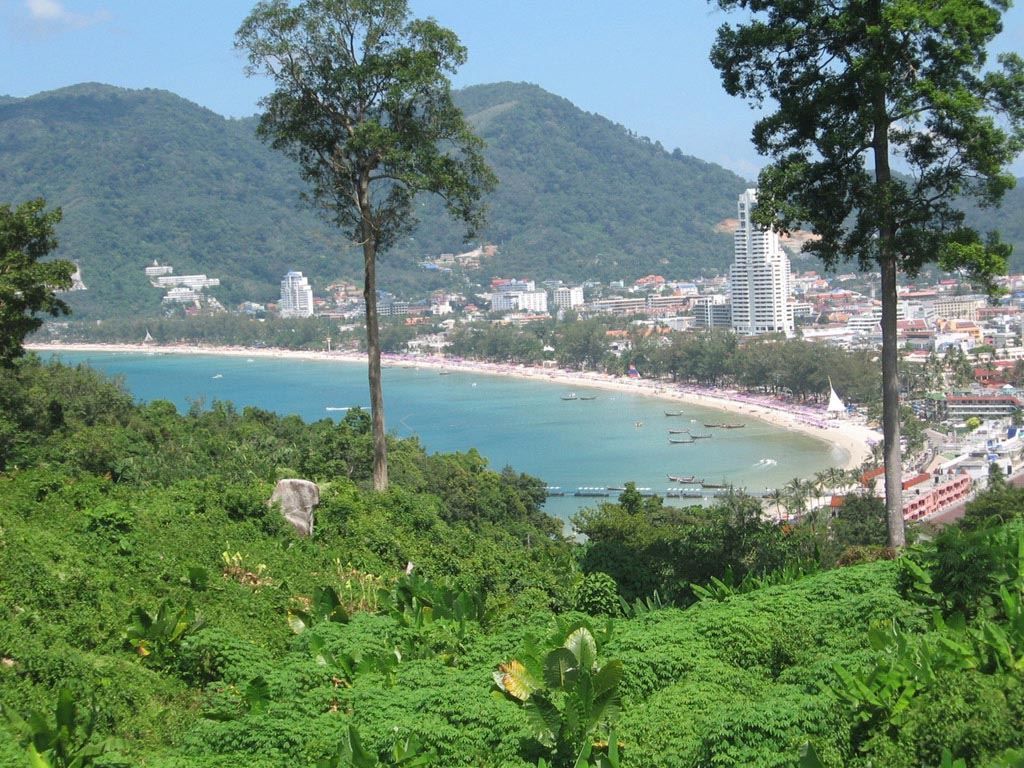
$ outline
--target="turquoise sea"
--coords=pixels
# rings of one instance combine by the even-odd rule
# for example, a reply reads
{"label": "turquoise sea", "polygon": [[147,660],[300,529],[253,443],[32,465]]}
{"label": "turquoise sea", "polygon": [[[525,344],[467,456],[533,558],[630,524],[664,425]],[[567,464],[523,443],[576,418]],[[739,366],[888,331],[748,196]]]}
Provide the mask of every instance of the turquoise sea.
{"label": "turquoise sea", "polygon": [[[403,436],[416,435],[429,451],[466,451],[474,446],[497,469],[509,465],[572,493],[579,487],[620,486],[629,480],[660,493],[674,486],[666,475],[693,475],[715,483],[728,482],[756,492],[846,461],[846,452],[828,443],[786,431],[758,420],[647,396],[576,388],[577,394],[597,399],[564,401],[569,389],[564,385],[474,373],[439,374],[436,369],[390,366],[383,369],[387,429]],[[296,413],[308,421],[344,415],[343,408],[369,405],[365,363],[167,354],[65,352],[56,356],[68,364],[84,363],[121,379],[138,400],[167,399],[185,411],[193,401],[230,400],[240,407],[251,405],[285,414]],[[600,499],[569,496],[549,498],[546,509],[565,519],[581,506],[594,506]],[[670,444],[668,430],[684,428],[714,436],[691,444]],[[703,422],[744,421],[744,429],[706,430]],[[666,417],[665,413],[683,410],[683,416]]]}

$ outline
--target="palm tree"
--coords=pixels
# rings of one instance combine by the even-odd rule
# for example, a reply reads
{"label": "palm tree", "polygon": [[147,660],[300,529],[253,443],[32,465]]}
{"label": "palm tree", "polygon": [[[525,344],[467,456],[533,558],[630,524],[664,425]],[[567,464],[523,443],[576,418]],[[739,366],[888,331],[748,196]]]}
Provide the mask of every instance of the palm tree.
{"label": "palm tree", "polygon": [[766,498],[775,505],[776,518],[781,520],[780,505],[785,497],[785,495],[781,489],[776,488],[767,493]]}
{"label": "palm tree", "polygon": [[810,489],[810,485],[798,477],[792,479],[784,488],[787,510],[792,513],[798,516],[802,516],[807,510],[808,493]]}

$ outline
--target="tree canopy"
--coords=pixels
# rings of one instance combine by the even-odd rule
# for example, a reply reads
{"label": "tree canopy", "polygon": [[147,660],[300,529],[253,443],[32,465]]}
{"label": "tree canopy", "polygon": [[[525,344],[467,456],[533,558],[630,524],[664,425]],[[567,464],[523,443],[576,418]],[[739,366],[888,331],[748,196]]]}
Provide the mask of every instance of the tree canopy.
{"label": "tree canopy", "polygon": [[[1008,250],[993,232],[984,238],[967,226],[957,203],[962,195],[993,205],[1015,181],[1005,169],[1024,146],[1024,63],[1015,53],[999,56],[1000,69],[987,69],[987,46],[1001,30],[1001,15],[1010,5],[1004,0],[844,0],[716,0],[720,9],[750,12],[749,22],[720,28],[711,56],[727,92],[760,104],[770,99],[776,106],[753,129],[753,144],[773,162],[760,173],[756,221],[782,231],[808,226],[817,236],[803,246],[830,267],[845,259],[855,260],[862,269],[880,268],[882,277],[883,385],[886,491],[892,545],[903,544],[896,334],[896,275],[901,270],[913,276],[927,262],[938,260],[945,269],[961,269],[986,282],[1005,269]],[[892,163],[905,174],[893,174]]]}
{"label": "tree canopy", "polygon": [[26,202],[13,209],[9,204],[0,205],[0,365],[6,366],[24,353],[22,343],[27,335],[41,326],[42,320],[38,313],[47,313],[54,316],[68,313],[68,306],[54,294],[56,290],[70,288],[75,266],[69,261],[40,261],[57,247],[54,228],[61,218],[61,209],[45,211],[45,201],[39,199]]}
{"label": "tree canopy", "polygon": [[469,236],[484,222],[483,197],[497,182],[483,158],[482,145],[452,100],[449,77],[467,57],[455,34],[431,20],[411,19],[406,0],[307,0],[292,7],[286,0],[268,0],[257,5],[238,30],[235,44],[248,53],[250,74],[270,75],[276,89],[263,99],[258,134],[296,160],[310,188],[307,198],[362,248],[370,394],[375,437],[374,484],[379,491],[388,485],[377,307],[376,256],[410,232],[416,221],[413,200],[421,191],[439,196],[452,216],[466,223]]}

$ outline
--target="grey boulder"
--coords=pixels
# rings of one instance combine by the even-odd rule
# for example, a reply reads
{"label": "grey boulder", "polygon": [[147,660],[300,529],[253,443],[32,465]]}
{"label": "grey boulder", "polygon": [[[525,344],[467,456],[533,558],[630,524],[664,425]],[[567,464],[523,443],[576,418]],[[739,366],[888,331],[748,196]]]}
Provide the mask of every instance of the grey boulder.
{"label": "grey boulder", "polygon": [[278,482],[268,503],[270,505],[279,503],[283,515],[301,536],[312,536],[314,521],[314,509],[320,502],[320,493],[318,485],[311,481],[300,479],[283,479]]}

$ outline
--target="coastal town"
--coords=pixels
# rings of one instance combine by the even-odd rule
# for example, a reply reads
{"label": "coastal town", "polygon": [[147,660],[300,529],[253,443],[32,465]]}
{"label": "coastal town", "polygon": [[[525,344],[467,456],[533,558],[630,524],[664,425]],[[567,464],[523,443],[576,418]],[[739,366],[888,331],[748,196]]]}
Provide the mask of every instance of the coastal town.
{"label": "coastal town", "polygon": [[0,768],[1024,768],[1024,13],[1008,0],[711,0],[707,3],[479,3],[396,0],[149,0],[10,0],[0,14],[9,30],[0,123]]}
{"label": "coastal town", "polygon": [[[387,362],[545,379],[576,387],[616,387],[747,414],[830,441],[846,451],[845,475],[822,476],[791,487],[784,504],[765,491],[765,512],[784,520],[840,505],[849,493],[866,491],[884,499],[884,473],[875,467],[880,441],[877,412],[850,394],[833,389],[834,372],[825,371],[818,391],[798,392],[785,386],[754,388],[726,375],[721,381],[680,381],[654,365],[644,366],[642,349],[667,349],[675,339],[718,333],[733,334],[742,347],[791,340],[807,346],[870,354],[881,346],[881,307],[877,294],[877,275],[794,270],[790,253],[801,237],[783,239],[749,220],[757,192],[751,188],[738,197],[736,218],[725,222],[734,239],[734,260],[727,275],[686,279],[653,274],[627,282],[569,284],[526,276],[492,278],[478,290],[401,298],[383,290],[378,293],[378,314],[401,333],[387,349]],[[959,275],[932,274],[898,288],[897,331],[903,369],[903,398],[912,411],[904,422],[904,448],[909,466],[903,480],[905,520],[915,522],[954,518],[979,489],[986,487],[992,466],[1012,477],[1023,467],[1024,447],[1016,429],[1022,422],[1024,371],[1024,274],[998,278],[999,295],[979,294]],[[365,307],[359,287],[339,280],[318,293],[303,272],[292,270],[283,277],[278,302],[243,302],[236,312],[255,321],[318,319],[335,330],[306,353],[315,357],[361,359],[357,343]],[[552,345],[530,360],[499,351],[481,357],[464,339],[490,326],[516,334],[537,324],[570,323],[587,320],[602,324],[593,366],[582,360],[567,361]],[[153,288],[164,291],[163,304],[196,320],[227,311],[210,292],[221,282],[205,275],[174,275],[172,266],[153,263],[144,270]],[[497,250],[492,245],[461,254],[449,254],[421,263],[421,269],[480,275]],[[708,490],[668,489],[666,496],[703,498]],[[604,489],[576,489],[581,496],[612,495]],[[243,353],[279,355],[296,353],[246,348]],[[692,441],[689,432],[674,442]]]}

